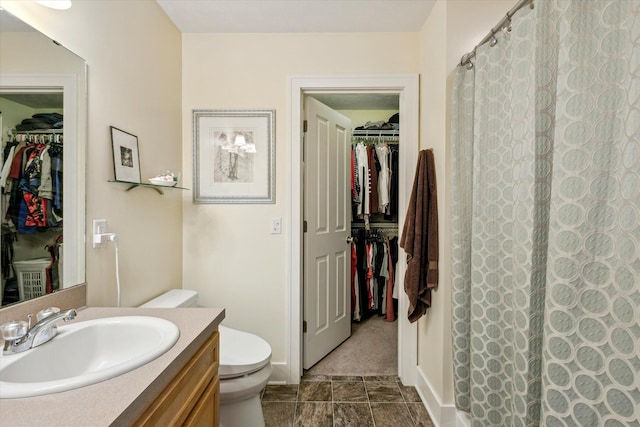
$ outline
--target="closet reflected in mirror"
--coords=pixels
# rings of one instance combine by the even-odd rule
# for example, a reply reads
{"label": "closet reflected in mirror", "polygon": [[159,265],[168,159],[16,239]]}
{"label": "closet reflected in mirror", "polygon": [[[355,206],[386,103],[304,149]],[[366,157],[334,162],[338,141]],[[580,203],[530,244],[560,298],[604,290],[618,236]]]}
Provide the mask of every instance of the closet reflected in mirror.
{"label": "closet reflected in mirror", "polygon": [[85,221],[84,168],[86,125],[86,66],[85,61],[3,10],[0,14],[0,117],[2,156],[0,180],[1,190],[1,302],[3,306],[37,297],[85,282],[84,225]]}

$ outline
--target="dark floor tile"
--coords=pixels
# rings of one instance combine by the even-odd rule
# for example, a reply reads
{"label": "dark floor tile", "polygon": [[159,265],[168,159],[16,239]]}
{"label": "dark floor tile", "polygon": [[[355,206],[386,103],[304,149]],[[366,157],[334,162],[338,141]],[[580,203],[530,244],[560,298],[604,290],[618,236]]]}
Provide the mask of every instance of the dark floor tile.
{"label": "dark floor tile", "polygon": [[372,415],[370,407],[368,403],[341,403],[333,403],[334,423],[334,427],[374,427]]}
{"label": "dark floor tile", "polygon": [[298,385],[288,385],[267,385],[263,393],[262,398],[263,401],[296,401],[298,394]]}
{"label": "dark floor tile", "polygon": [[309,381],[305,382],[301,382],[299,388],[299,392],[298,401],[331,401],[332,397],[331,382],[319,381]]}
{"label": "dark floor tile", "polygon": [[416,426],[419,427],[435,427],[423,403],[407,403],[407,406]]}
{"label": "dark floor tile", "polygon": [[364,377],[360,376],[331,376],[331,380],[334,381],[346,381],[353,382],[358,381],[362,382]]}
{"label": "dark floor tile", "polygon": [[371,403],[371,408],[373,415],[375,426],[413,426],[414,424],[406,404],[404,403]]}
{"label": "dark floor tile", "polygon": [[367,402],[367,396],[363,382],[332,382],[333,398],[333,402]]}
{"label": "dark floor tile", "polygon": [[371,402],[404,402],[403,398],[398,385],[396,382],[366,382],[365,384],[368,397]]}
{"label": "dark floor tile", "polygon": [[401,384],[398,384],[403,397],[406,403],[407,402],[421,402],[421,399],[415,387],[411,386],[405,386]]}
{"label": "dark floor tile", "polygon": [[387,382],[395,382],[399,381],[399,377],[397,376],[364,376],[364,381],[371,382],[376,382],[380,381]]}
{"label": "dark floor tile", "polygon": [[265,427],[289,427],[293,426],[294,418],[295,416],[296,402],[262,402],[262,407],[265,423]]}
{"label": "dark floor tile", "polygon": [[331,402],[298,402],[296,410],[294,426],[315,427],[333,427],[333,410]]}
{"label": "dark floor tile", "polygon": [[301,381],[331,381],[331,376],[327,375],[320,375],[306,374],[306,373],[302,376]]}

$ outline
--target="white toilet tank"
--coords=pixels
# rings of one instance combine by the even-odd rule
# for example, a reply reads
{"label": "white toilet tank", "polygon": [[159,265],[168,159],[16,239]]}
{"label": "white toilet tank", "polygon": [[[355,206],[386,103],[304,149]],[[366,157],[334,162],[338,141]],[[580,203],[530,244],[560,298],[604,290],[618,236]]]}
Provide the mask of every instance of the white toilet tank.
{"label": "white toilet tank", "polygon": [[140,307],[147,308],[166,308],[189,307],[195,307],[198,299],[198,292],[187,289],[173,289],[141,305]]}

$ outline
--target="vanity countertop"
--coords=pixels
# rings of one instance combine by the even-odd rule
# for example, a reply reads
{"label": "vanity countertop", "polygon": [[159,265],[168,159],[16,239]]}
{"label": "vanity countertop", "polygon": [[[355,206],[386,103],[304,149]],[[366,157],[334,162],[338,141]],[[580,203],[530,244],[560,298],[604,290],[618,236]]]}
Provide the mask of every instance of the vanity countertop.
{"label": "vanity countertop", "polygon": [[50,427],[57,426],[128,426],[139,416],[146,407],[168,384],[205,341],[224,318],[224,309],[214,308],[106,308],[90,307],[79,311],[74,322],[106,317],[140,315],[160,317],[173,322],[180,330],[180,337],[171,349],[154,360],[132,371],[109,380],[72,390],[39,397],[16,399],[0,399],[0,425],[13,427],[42,425]]}

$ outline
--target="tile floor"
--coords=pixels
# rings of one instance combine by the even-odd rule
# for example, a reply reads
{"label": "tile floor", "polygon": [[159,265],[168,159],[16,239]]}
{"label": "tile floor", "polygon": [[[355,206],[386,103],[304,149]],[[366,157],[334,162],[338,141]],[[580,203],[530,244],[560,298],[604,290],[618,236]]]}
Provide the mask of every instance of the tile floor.
{"label": "tile floor", "polygon": [[261,396],[262,404],[266,427],[304,426],[309,427],[337,427],[341,426],[364,427],[410,426],[433,427],[432,422],[415,388],[402,385],[397,376],[343,376],[305,375],[299,385],[267,385]]}

